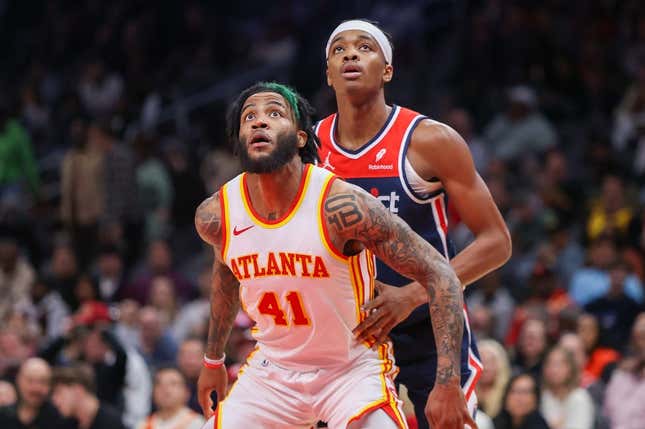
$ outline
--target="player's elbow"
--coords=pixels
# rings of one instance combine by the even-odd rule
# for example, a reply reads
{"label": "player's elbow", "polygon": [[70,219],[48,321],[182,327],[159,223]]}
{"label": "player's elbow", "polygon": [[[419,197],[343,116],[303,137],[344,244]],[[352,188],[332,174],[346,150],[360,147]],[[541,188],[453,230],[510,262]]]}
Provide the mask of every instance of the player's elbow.
{"label": "player's elbow", "polygon": [[510,258],[512,254],[512,242],[511,235],[506,225],[503,225],[497,233],[496,236],[496,243],[495,248],[498,249],[499,264],[500,266],[506,263]]}

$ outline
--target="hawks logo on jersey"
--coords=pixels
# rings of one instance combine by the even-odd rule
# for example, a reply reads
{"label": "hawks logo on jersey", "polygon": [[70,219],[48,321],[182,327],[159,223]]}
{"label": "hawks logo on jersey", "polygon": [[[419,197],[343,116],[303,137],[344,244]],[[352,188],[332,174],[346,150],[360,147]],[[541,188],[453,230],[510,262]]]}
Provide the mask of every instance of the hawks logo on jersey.
{"label": "hawks logo on jersey", "polygon": [[238,280],[271,276],[287,276],[296,277],[327,278],[330,276],[324,260],[321,256],[306,254],[287,252],[269,252],[265,255],[254,254],[239,256],[230,260],[230,266],[232,271]]}

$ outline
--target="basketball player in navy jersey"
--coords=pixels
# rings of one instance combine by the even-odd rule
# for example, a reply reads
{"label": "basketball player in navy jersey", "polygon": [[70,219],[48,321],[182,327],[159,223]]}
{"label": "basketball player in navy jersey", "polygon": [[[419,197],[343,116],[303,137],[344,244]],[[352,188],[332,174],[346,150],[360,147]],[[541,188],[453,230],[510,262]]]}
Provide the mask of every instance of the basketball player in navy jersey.
{"label": "basketball player in navy jersey", "polygon": [[[384,86],[393,78],[392,45],[384,32],[368,21],[352,20],[341,23],[330,35],[325,52],[327,60],[327,82],[335,92],[338,112],[320,121],[314,128],[321,142],[320,166],[367,190],[403,219],[450,261],[464,287],[504,264],[512,254],[510,236],[504,221],[485,184],[475,169],[470,152],[464,140],[450,127],[408,109],[385,103]],[[359,339],[374,337],[379,342],[390,336],[394,342],[396,361],[401,370],[396,382],[406,385],[421,428],[431,426],[437,429],[442,427],[436,416],[448,412],[446,408],[465,399],[473,413],[476,406],[474,388],[482,369],[466,315],[461,358],[461,379],[447,379],[438,370],[437,350],[441,345],[437,344],[428,323],[429,314],[420,285],[398,274],[379,261],[378,265],[379,295],[364,307],[372,314],[353,330]],[[471,244],[456,255],[447,235],[447,194],[460,217],[476,237]]]}

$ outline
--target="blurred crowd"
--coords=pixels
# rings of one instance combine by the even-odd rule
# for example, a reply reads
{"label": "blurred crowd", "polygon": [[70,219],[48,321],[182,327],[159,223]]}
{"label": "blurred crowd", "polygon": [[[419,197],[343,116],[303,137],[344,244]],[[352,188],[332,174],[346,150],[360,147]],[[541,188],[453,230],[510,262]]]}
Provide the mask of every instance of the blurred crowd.
{"label": "blurred crowd", "polygon": [[[236,75],[276,61],[288,64],[287,70],[261,78],[288,81],[314,102],[320,119],[334,110],[333,92],[325,85],[323,47],[328,33],[340,20],[363,15],[376,19],[393,34],[395,79],[386,89],[387,98],[449,124],[463,136],[513,235],[512,261],[466,289],[470,316],[485,368],[478,386],[480,428],[639,429],[645,420],[645,154],[645,6],[638,0],[540,1],[479,1],[417,0],[395,7],[384,1],[278,1],[277,5],[196,1],[148,3],[134,0],[66,2],[61,0],[0,1],[0,40],[9,54],[0,58],[0,428],[40,427],[129,428],[200,427],[202,422],[195,392],[207,328],[211,254],[194,233],[193,216],[196,205],[239,171],[238,161],[224,142],[224,102],[219,99],[167,120],[169,106],[222,82],[230,82],[229,95],[237,93]],[[226,357],[231,380],[254,345],[250,333],[251,321],[241,312],[236,319]],[[453,210],[450,235],[461,249],[472,237]]]}

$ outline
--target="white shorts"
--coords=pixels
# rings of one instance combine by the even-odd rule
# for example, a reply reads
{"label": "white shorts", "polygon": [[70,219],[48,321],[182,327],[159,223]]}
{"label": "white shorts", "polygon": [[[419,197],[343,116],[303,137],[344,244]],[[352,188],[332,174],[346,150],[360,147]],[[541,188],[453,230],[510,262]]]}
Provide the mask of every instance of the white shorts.
{"label": "white shorts", "polygon": [[330,429],[344,429],[352,422],[357,421],[376,409],[383,409],[391,418],[391,424],[382,429],[407,429],[401,402],[398,398],[392,378],[396,370],[391,359],[380,360],[369,354],[344,367],[303,372],[292,371],[277,366],[264,357],[261,351],[256,350],[249,357],[225,400],[219,403],[214,415],[205,425],[203,429],[309,429],[315,427],[317,421],[326,421]]}

